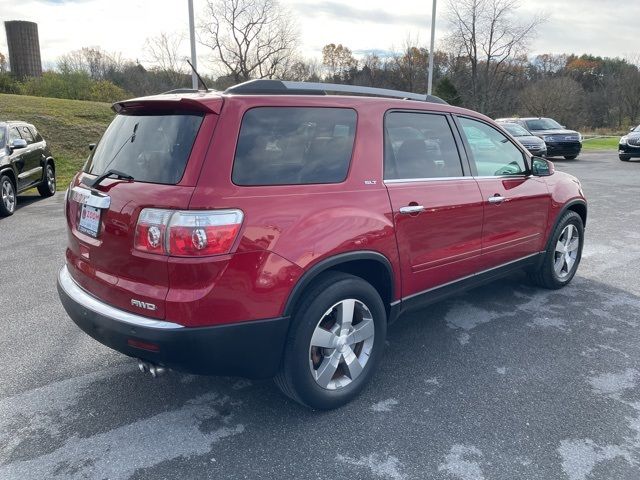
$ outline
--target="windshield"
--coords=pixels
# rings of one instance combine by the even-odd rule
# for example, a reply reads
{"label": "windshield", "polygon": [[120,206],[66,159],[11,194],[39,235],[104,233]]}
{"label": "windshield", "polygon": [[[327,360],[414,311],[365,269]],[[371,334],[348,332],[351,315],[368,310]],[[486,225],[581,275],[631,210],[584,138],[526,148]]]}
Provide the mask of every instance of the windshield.
{"label": "windshield", "polygon": [[541,118],[537,119],[531,120],[526,120],[525,123],[528,130],[543,130],[564,129],[561,125],[555,121],[549,118]]}
{"label": "windshield", "polygon": [[515,137],[530,136],[531,136],[531,133],[521,126],[517,124],[511,123],[503,123],[505,124],[501,124],[503,128],[507,130],[509,133]]}
{"label": "windshield", "polygon": [[177,184],[181,179],[197,133],[202,122],[202,115],[190,113],[173,113],[169,114],[135,115],[117,115],[90,156],[84,171],[94,175],[101,175],[111,168],[132,176],[136,181],[166,184]]}

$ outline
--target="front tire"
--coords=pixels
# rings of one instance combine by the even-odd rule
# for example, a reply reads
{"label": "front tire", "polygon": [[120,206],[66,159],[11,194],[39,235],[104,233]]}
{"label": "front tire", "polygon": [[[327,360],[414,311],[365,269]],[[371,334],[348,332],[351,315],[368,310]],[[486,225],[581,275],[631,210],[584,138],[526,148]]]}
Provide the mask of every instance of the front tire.
{"label": "front tire", "polygon": [[574,276],[580,263],[584,239],[584,228],[582,219],[576,212],[568,211],[562,217],[555,228],[541,264],[535,269],[529,272],[530,277],[535,284],[550,289],[559,289],[568,284]]}
{"label": "front tire", "polygon": [[384,304],[375,288],[361,278],[339,272],[329,272],[320,276],[305,293],[302,301],[297,307],[292,318],[292,324],[286,345],[281,369],[274,380],[283,393],[300,404],[315,409],[326,410],[339,407],[349,402],[359,394],[371,378],[381,358],[385,344],[387,320]]}
{"label": "front tire", "polygon": [[16,198],[16,192],[14,184],[7,175],[0,175],[0,217],[6,217],[12,215],[15,211],[17,199]]}
{"label": "front tire", "polygon": [[41,184],[37,187],[39,194],[43,197],[49,197],[54,195],[56,191],[56,184],[55,171],[53,166],[49,161],[45,168],[45,173],[44,178]]}
{"label": "front tire", "polygon": [[619,160],[624,161],[628,161],[630,160],[630,156],[626,155],[619,155]]}
{"label": "front tire", "polygon": [[565,156],[563,157],[567,160],[572,160],[576,159],[578,155],[570,155],[569,156]]}

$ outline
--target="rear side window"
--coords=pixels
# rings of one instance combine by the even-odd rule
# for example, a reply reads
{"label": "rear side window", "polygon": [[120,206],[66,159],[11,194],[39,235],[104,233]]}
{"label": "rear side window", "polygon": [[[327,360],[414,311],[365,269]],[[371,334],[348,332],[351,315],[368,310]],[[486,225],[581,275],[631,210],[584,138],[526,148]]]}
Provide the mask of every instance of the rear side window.
{"label": "rear side window", "polygon": [[391,112],[385,116],[385,144],[384,179],[419,179],[453,177],[462,177],[463,173],[459,155],[452,131],[446,117],[440,114],[417,113],[407,112]]}
{"label": "rear side window", "polygon": [[343,108],[272,107],[259,107],[247,111],[243,118],[233,166],[232,179],[235,184],[245,186],[294,184],[337,183],[344,181],[348,171],[354,143],[357,116],[355,110]]}
{"label": "rear side window", "polygon": [[20,128],[20,133],[23,139],[27,140],[27,144],[31,144],[34,143],[34,138],[28,127],[25,126]]}
{"label": "rear side window", "polygon": [[181,113],[138,115],[118,115],[112,122],[91,155],[85,168],[85,172],[99,176],[112,168],[132,176],[136,181],[165,184],[177,184],[182,177],[195,139],[203,118],[201,114],[190,113]]}

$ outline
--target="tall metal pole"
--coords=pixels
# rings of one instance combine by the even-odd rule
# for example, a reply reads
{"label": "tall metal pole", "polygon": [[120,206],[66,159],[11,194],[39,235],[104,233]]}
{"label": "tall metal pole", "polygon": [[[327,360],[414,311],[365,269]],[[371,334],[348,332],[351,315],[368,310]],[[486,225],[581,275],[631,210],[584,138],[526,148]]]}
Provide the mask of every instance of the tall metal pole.
{"label": "tall metal pole", "polygon": [[434,53],[435,29],[436,19],[436,6],[437,0],[432,0],[432,11],[431,34],[431,38],[429,58],[428,77],[428,88],[427,92],[430,96],[432,93],[433,73]]}
{"label": "tall metal pole", "polygon": [[[193,0],[188,0],[189,20],[190,37],[191,55],[191,61],[194,70],[197,69],[196,49],[195,38],[194,15]],[[198,88],[198,78],[195,72],[196,71],[192,71],[192,88],[196,91]]]}

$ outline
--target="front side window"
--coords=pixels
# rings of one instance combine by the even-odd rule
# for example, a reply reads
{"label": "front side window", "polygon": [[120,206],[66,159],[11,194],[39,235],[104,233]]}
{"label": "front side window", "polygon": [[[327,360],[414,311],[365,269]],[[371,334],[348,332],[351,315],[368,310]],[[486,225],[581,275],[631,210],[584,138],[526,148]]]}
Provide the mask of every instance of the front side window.
{"label": "front side window", "polygon": [[0,148],[4,148],[6,140],[5,141],[6,131],[5,127],[0,127]]}
{"label": "front side window", "polygon": [[517,124],[513,123],[508,123],[506,124],[502,124],[502,127],[515,137],[531,136],[532,134],[523,127]]}
{"label": "front side window", "polygon": [[16,127],[11,127],[9,130],[9,139],[10,143],[13,143],[14,140],[20,139],[22,138]]}
{"label": "front side window", "polygon": [[115,169],[133,177],[136,181],[165,184],[177,184],[182,177],[195,139],[203,119],[202,114],[188,113],[172,113],[168,114],[118,115],[111,123],[89,158],[84,171],[94,175],[101,175],[111,169]]}
{"label": "front side window", "polygon": [[459,120],[471,150],[471,155],[477,171],[477,176],[489,176],[520,175],[526,173],[526,166],[523,154],[503,133],[485,123],[460,116]]}
{"label": "front side window", "polygon": [[243,117],[233,166],[232,179],[235,184],[245,186],[327,183],[340,183],[346,179],[354,144],[357,116],[355,110],[342,108],[278,107],[258,107],[247,111]]}
{"label": "front side window", "polygon": [[385,140],[384,179],[412,179],[454,177],[459,177],[463,175],[460,159],[452,131],[445,115],[413,112],[390,112],[385,117]]}

